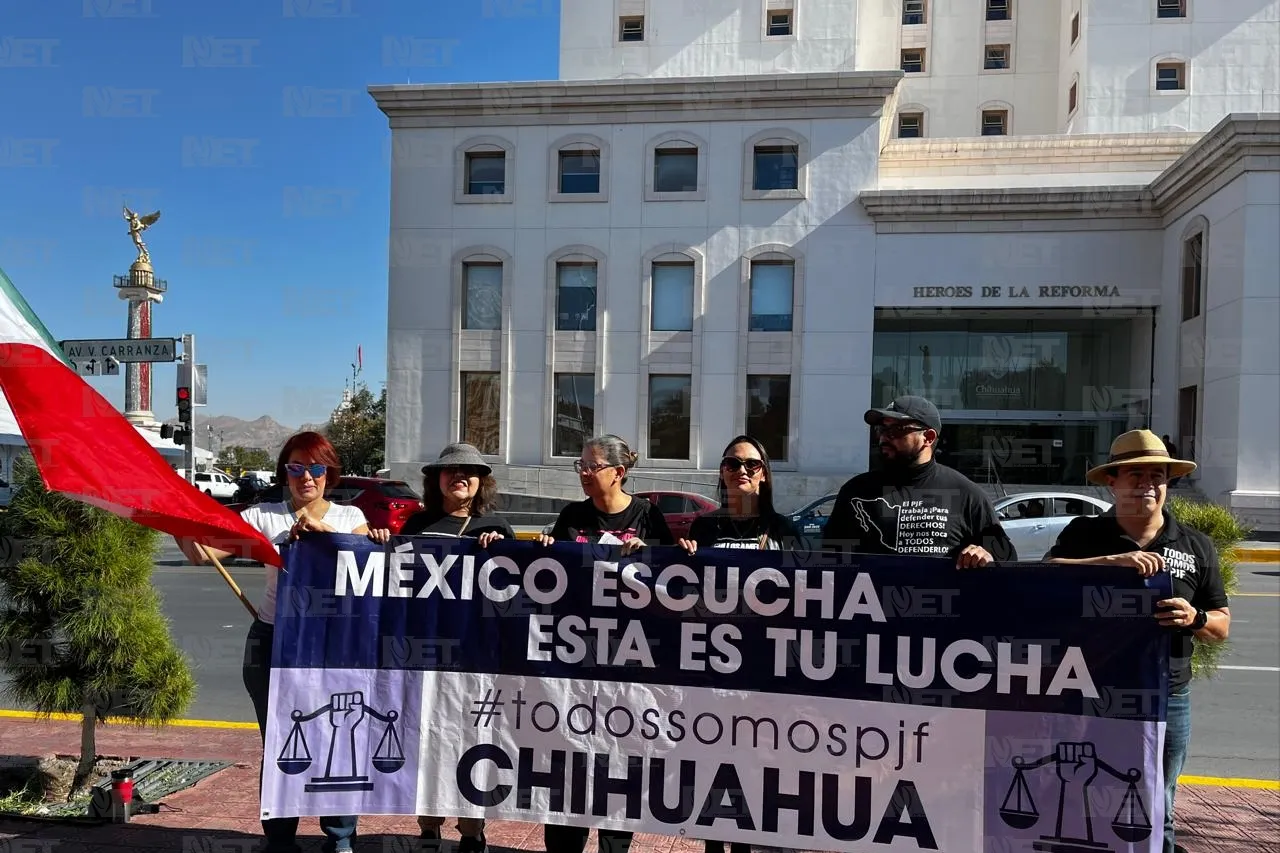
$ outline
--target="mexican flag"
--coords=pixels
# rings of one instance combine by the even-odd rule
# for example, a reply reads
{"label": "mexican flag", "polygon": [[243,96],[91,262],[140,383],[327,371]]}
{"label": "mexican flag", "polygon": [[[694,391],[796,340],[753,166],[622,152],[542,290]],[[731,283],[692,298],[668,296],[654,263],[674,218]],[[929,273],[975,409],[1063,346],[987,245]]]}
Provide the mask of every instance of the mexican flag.
{"label": "mexican flag", "polygon": [[8,278],[0,271],[0,439],[15,438],[28,447],[47,488],[152,528],[271,565],[281,565],[280,556],[270,541],[236,514],[182,479],[135,426],[71,369],[63,357],[59,345]]}

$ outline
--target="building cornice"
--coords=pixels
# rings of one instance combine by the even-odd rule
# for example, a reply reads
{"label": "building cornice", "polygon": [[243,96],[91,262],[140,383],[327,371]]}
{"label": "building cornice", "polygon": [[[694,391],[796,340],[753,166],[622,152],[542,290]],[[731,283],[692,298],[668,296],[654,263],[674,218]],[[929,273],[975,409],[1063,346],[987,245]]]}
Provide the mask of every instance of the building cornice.
{"label": "building cornice", "polygon": [[1280,171],[1280,113],[1255,114],[1230,114],[1151,183],[1150,187],[1167,220],[1175,219],[1186,209],[1197,204],[1206,191],[1218,188],[1224,175],[1235,176],[1246,171],[1259,170]]}
{"label": "building cornice", "polygon": [[[1280,113],[1262,114],[1231,114],[1196,142],[1143,186],[1038,187],[1016,188],[890,189],[862,191],[859,200],[869,216],[880,223],[1004,220],[1088,220],[1090,228],[1160,228],[1236,176],[1251,170],[1280,171]],[[936,163],[945,163],[952,155],[946,151],[954,146],[957,155],[977,162],[985,158],[1009,164],[1021,148],[1033,159],[1056,151],[1060,158],[1080,157],[1089,168],[1058,162],[1053,171],[1101,172],[1089,152],[1107,150],[1124,162],[1132,162],[1134,154],[1155,159],[1168,156],[1183,135],[1129,134],[1126,139],[1118,136],[1094,137],[1080,144],[1071,137],[1008,138],[1000,140],[986,156],[979,150],[990,143],[983,140],[937,140],[923,147],[917,144],[889,146],[890,159],[903,157],[908,149],[930,149]]]}
{"label": "building cornice", "polygon": [[371,86],[369,92],[394,129],[409,128],[710,121],[758,121],[790,116],[801,118],[871,118],[880,116],[904,75],[899,71],[760,75],[726,77],[618,79],[614,80]]}
{"label": "building cornice", "polygon": [[1076,219],[1094,221],[1124,219],[1129,227],[1160,228],[1160,216],[1150,191],[1144,186],[1113,187],[1012,188],[968,188],[941,190],[865,190],[860,195],[860,201],[870,217],[878,222],[911,222],[927,220],[991,220]]}

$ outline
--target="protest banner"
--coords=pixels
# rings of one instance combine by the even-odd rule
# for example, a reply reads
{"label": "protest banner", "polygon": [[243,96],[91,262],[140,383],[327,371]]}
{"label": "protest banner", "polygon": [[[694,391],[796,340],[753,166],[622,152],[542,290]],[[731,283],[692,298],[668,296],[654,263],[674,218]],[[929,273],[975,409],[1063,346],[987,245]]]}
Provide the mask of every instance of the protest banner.
{"label": "protest banner", "polygon": [[284,549],[286,573],[280,576],[262,796],[262,817],[338,814],[428,814],[590,826],[812,850],[940,850],[1159,851],[1163,809],[1160,759],[1168,662],[1168,642],[1152,616],[1157,601],[1170,595],[1167,576],[1144,581],[1133,570],[1025,564],[961,572],[945,559],[872,557],[837,565],[833,557],[760,551],[654,548],[623,559],[615,546],[499,542],[484,551],[471,539],[401,538],[382,548],[359,536],[308,535]]}

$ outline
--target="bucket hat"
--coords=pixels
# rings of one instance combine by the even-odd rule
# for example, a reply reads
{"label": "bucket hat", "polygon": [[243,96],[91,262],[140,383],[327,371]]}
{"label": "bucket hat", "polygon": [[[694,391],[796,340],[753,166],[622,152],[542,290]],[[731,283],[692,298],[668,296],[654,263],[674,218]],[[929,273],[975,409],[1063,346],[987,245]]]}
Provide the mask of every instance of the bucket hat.
{"label": "bucket hat", "polygon": [[489,476],[493,470],[484,460],[477,448],[470,444],[463,442],[449,444],[443,449],[436,460],[422,467],[422,474],[428,474],[435,470],[452,467],[473,467],[481,470],[481,476]]}
{"label": "bucket hat", "polygon": [[1139,429],[1124,433],[1116,438],[1112,444],[1108,461],[1089,470],[1085,477],[1092,484],[1107,485],[1107,473],[1120,466],[1159,464],[1168,466],[1170,478],[1185,476],[1196,470],[1197,466],[1194,462],[1176,459],[1171,456],[1162,439],[1149,430]]}

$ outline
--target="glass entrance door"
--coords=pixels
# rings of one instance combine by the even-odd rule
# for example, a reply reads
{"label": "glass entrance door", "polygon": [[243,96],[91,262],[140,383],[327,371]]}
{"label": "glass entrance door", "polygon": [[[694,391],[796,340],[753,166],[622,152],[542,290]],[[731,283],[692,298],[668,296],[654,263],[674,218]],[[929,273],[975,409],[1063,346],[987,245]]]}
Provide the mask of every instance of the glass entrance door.
{"label": "glass entrance door", "polygon": [[940,462],[956,469],[977,483],[1033,486],[1086,485],[1085,474],[1089,468],[1105,459],[1111,443],[1125,428],[1124,422],[1107,420],[1043,422],[1030,418],[1026,420],[974,421],[957,420],[944,423],[937,453]]}

